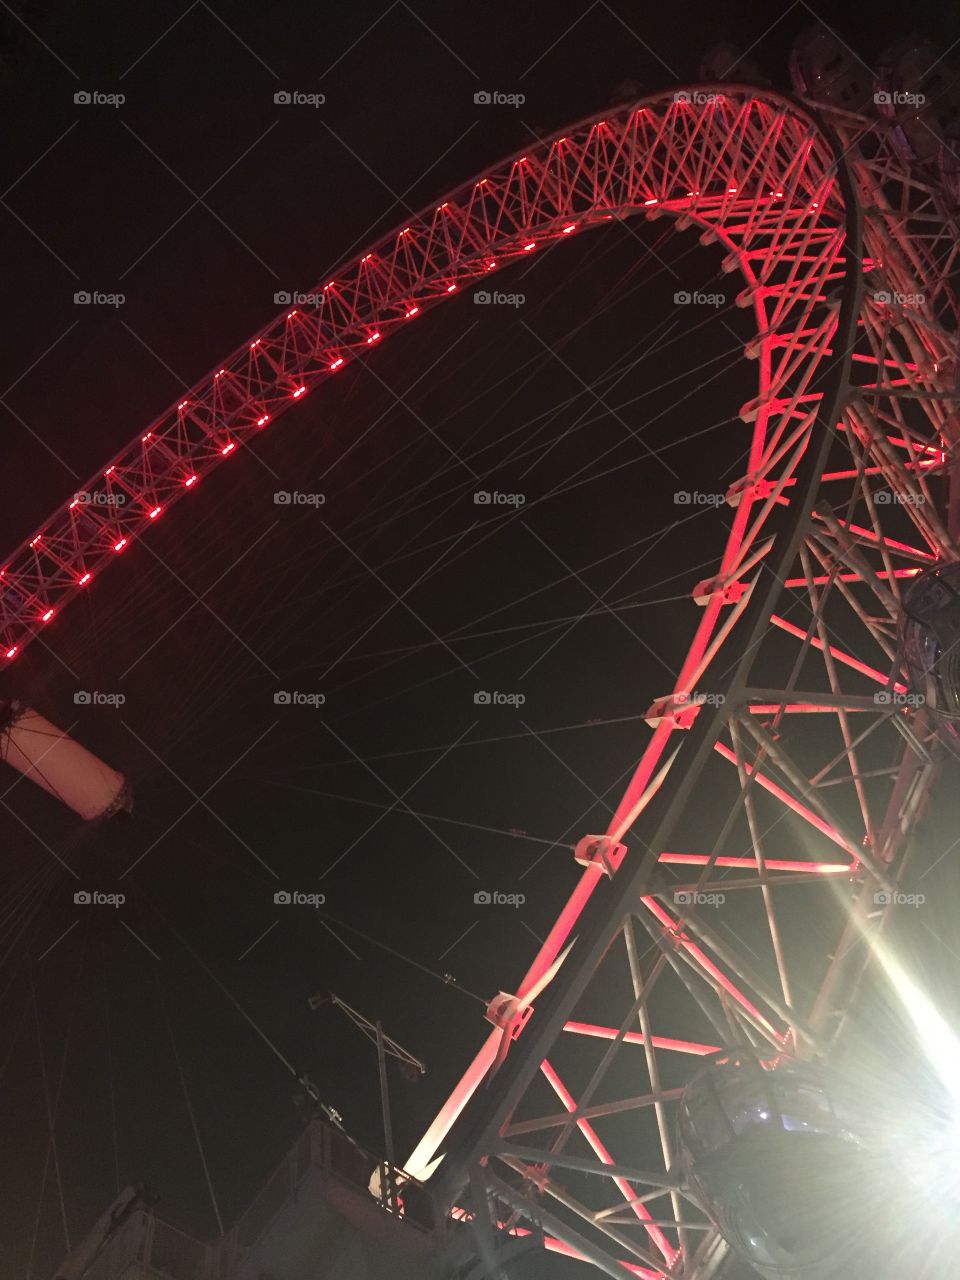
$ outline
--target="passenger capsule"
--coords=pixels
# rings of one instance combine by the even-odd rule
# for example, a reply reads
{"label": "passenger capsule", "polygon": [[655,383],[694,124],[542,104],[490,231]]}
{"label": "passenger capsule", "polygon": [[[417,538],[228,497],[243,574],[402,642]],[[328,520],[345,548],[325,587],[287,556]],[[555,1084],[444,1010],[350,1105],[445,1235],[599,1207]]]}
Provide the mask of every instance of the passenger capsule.
{"label": "passenger capsule", "polygon": [[124,776],[112,768],[24,703],[12,700],[0,703],[0,758],[72,809],[85,820],[104,819],[132,809],[132,797]]}

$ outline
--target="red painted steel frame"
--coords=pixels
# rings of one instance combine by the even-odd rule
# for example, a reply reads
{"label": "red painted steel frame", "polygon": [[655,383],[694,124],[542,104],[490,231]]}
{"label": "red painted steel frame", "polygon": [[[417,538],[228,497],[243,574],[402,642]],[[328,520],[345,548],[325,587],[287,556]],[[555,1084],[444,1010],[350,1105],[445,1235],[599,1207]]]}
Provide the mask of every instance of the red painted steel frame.
{"label": "red painted steel frame", "polygon": [[[492,1031],[406,1166],[415,1177],[426,1170],[477,1090],[505,1062],[512,1068],[543,1035],[531,1006],[548,985],[559,1000],[577,956],[557,967],[589,904],[637,858],[624,849],[671,770],[689,730],[696,741],[696,778],[718,796],[715,840],[707,851],[685,851],[672,828],[644,856],[670,873],[694,867],[698,892],[724,886],[757,906],[769,953],[760,967],[663,880],[646,883],[625,917],[610,917],[610,945],[623,943],[633,998],[618,1029],[606,1009],[588,1020],[568,1009],[551,1046],[532,1066],[563,1112],[512,1122],[524,1089],[509,1097],[498,1138],[478,1153],[498,1223],[517,1235],[539,1222],[549,1247],[614,1276],[708,1278],[722,1260],[724,1246],[678,1189],[663,1191],[675,1159],[659,1054],[695,1064],[712,1046],[656,1032],[655,988],[667,973],[711,1018],[718,1041],[822,1054],[839,1034],[869,949],[853,945],[882,924],[930,784],[936,753],[936,728],[922,709],[900,705],[895,634],[901,584],[956,549],[932,486],[948,472],[957,440],[957,339],[943,317],[957,312],[949,287],[960,239],[935,185],[910,171],[883,127],[838,111],[829,115],[837,145],[809,109],[765,90],[718,84],[662,94],[578,125],[460,187],[317,286],[318,306],[287,312],[238,349],[108,464],[7,561],[0,577],[0,653],[12,659],[182,496],[308,393],[464,287],[561,240],[630,216],[669,217],[725,249],[724,269],[743,278],[738,304],[752,309],[757,335],[744,352],[757,366],[757,396],[740,409],[751,434],[746,471],[727,491],[730,522],[715,574],[692,592],[702,612],[672,690],[652,701],[646,745],[605,835],[580,844],[582,869],[566,905],[515,992],[491,1003]],[[689,696],[718,670],[717,655],[741,657],[746,627],[764,596],[771,563],[778,564],[780,601],[751,633],[786,659],[790,675],[774,688],[730,687],[727,704],[707,707]],[[799,995],[777,908],[785,891],[848,907],[831,947],[807,958],[815,993]],[[647,1107],[655,1113],[664,1171],[650,1182],[612,1152],[619,1131],[601,1133],[606,1118]],[[578,1134],[639,1237],[628,1236],[611,1209],[592,1213],[563,1185],[563,1147]],[[636,1054],[650,1089],[638,1097],[593,1101],[594,1091],[621,1046]],[[798,481],[814,431],[833,429],[814,506]],[[564,1052],[601,1044],[604,1056],[579,1097],[565,1080]],[[539,1160],[519,1159],[496,1143],[540,1124],[548,1133]],[[838,316],[854,298],[855,335],[837,342]],[[862,249],[847,236],[854,205],[865,211]],[[669,1194],[668,1225],[654,1219],[645,1200]],[[652,940],[655,959],[645,972],[634,924]],[[691,761],[680,754],[682,785],[692,786]],[[827,382],[837,414],[822,422]],[[496,1177],[494,1166],[521,1178],[520,1188]],[[816,742],[796,729],[816,719]]]}

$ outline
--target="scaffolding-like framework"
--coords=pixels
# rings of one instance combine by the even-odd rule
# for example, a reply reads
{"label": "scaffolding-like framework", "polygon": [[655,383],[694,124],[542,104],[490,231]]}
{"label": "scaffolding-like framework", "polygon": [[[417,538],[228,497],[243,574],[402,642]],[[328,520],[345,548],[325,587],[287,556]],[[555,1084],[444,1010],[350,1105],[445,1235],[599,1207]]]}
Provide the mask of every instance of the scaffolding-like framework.
{"label": "scaffolding-like framework", "polygon": [[[743,279],[737,303],[753,312],[757,333],[743,354],[757,365],[757,395],[740,410],[750,436],[747,470],[728,492],[729,530],[714,573],[692,592],[699,616],[675,686],[653,699],[635,773],[604,833],[579,841],[580,879],[517,990],[493,997],[487,1012],[494,1029],[406,1167],[419,1177],[446,1151],[437,1179],[455,1213],[475,1222],[488,1268],[507,1236],[580,1258],[608,1276],[705,1280],[720,1266],[727,1248],[682,1183],[672,1117],[683,1084],[708,1054],[725,1047],[826,1055],[840,1032],[875,937],[897,904],[911,840],[937,763],[937,725],[899,679],[897,633],[901,587],[925,567],[956,554],[948,494],[958,431],[956,306],[949,287],[960,239],[936,181],[909,167],[885,122],[815,109],[750,86],[704,85],[662,93],[574,127],[468,183],[351,262],[233,354],[109,463],[7,562],[0,577],[0,652],[10,659],[179,499],[201,488],[204,476],[321,383],[454,293],[555,242],[630,216],[669,217],[725,250],[724,269]],[[710,838],[691,848],[684,834],[699,795],[711,797]]]}

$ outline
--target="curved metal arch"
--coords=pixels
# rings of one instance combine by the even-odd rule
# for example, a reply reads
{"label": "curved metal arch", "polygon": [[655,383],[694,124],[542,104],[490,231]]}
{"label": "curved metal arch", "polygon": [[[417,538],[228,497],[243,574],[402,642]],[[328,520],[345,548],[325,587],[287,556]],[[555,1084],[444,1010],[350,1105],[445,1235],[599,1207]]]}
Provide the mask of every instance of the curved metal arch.
{"label": "curved metal arch", "polygon": [[[837,1042],[867,963],[898,898],[912,840],[940,757],[937,726],[899,680],[896,638],[900,586],[926,565],[957,554],[956,458],[960,442],[960,340],[947,318],[957,313],[952,283],[960,246],[955,210],[924,174],[904,163],[882,123],[830,110],[845,162],[843,182],[851,218],[863,212],[863,246],[851,235],[851,266],[863,285],[848,291],[834,344],[850,357],[838,400],[825,396],[821,436],[786,485],[764,462],[742,487],[786,498],[806,515],[786,521],[774,552],[778,578],[753,616],[724,710],[709,716],[675,693],[655,701],[647,717],[656,734],[691,728],[667,803],[650,804],[633,833],[643,847],[626,863],[617,842],[651,798],[649,785],[614,817],[604,838],[589,838],[580,848],[588,867],[516,996],[500,995],[487,1011],[494,1030],[407,1164],[415,1174],[444,1149],[437,1189],[459,1215],[474,1219],[488,1247],[500,1230],[537,1233],[544,1245],[614,1277],[709,1279],[724,1265],[728,1246],[706,1223],[694,1196],[675,1178],[669,1116],[679,1090],[662,1087],[661,1059],[708,1055],[715,1046],[677,1040],[662,1022],[664,973],[668,1006],[682,999],[697,1025],[711,1025],[718,1045],[825,1056]],[[692,890],[729,889],[753,904],[769,931],[764,961],[715,926],[689,892],[673,896],[662,872],[668,864],[694,866]],[[794,988],[773,897],[804,881],[802,956],[806,991]],[[656,1115],[664,1169],[635,1168],[636,1144],[620,1128],[645,1110]],[[705,853],[681,852],[685,817],[703,793],[712,797]],[[764,649],[791,658],[794,664],[776,688],[756,687]],[[769,856],[784,837],[782,817],[797,818],[803,858]],[[581,1192],[585,1173],[617,1203],[602,1207]],[[621,1049],[635,1067],[627,1088],[610,1071]],[[551,963],[576,925],[576,945],[558,973]],[[949,516],[930,488],[938,477],[948,486]],[[589,1157],[568,1154],[570,1139],[586,1141]],[[616,873],[615,883],[594,894],[604,871]],[[670,1195],[657,1221],[647,1203]],[[797,730],[804,719],[819,722],[813,736]],[[782,614],[766,612],[779,594]]]}
{"label": "curved metal arch", "polygon": [[[640,213],[695,221],[729,249],[726,269],[740,268],[748,285],[740,300],[757,315],[758,396],[742,413],[754,426],[751,471],[806,440],[812,418],[807,388],[823,362],[836,319],[831,292],[843,275],[844,209],[838,194],[833,151],[811,114],[785,97],[747,87],[717,85],[654,95],[604,118],[593,117],[466,183],[316,286],[311,308],[294,307],[239,347],[117,455],[20,547],[0,571],[0,658],[11,660],[120,554],[209,472],[323,381],[465,286],[489,277],[494,271],[579,231]],[[717,579],[704,587],[710,599],[700,626],[699,656],[706,655],[723,605],[723,592],[757,556],[762,532],[773,505],[741,494]]]}
{"label": "curved metal arch", "polygon": [[[926,227],[909,227],[886,187],[910,182],[870,123],[836,113],[839,146],[807,109],[777,95],[743,87],[704,86],[657,95],[602,119],[594,118],[471,182],[335,274],[313,314],[296,309],[244,346],[122,454],[96,484],[131,495],[131,507],[104,515],[93,503],[59,513],[6,572],[16,610],[0,614],[15,653],[34,635],[38,606],[59,607],[81,584],[78,578],[104,565],[204,474],[321,381],[468,283],[580,230],[642,212],[689,220],[723,243],[748,284],[740,300],[755,309],[758,335],[746,353],[759,361],[759,394],[742,412],[754,430],[748,472],[728,494],[735,514],[719,572],[695,592],[704,613],[674,691],[651,708],[653,735],[603,842],[587,843],[580,883],[517,992],[490,1004],[495,1030],[410,1165],[415,1175],[436,1150],[472,1093],[519,1035],[484,1099],[451,1136],[459,1154],[444,1183],[455,1194],[460,1173],[477,1156],[488,1169],[486,1195],[553,1234],[549,1244],[614,1275],[707,1277],[723,1259],[724,1245],[711,1235],[699,1250],[688,1247],[694,1223],[674,1205],[669,1237],[638,1199],[642,1186],[669,1188],[664,1173],[618,1164],[599,1136],[589,1089],[576,1099],[544,1051],[565,1034],[643,1046],[651,1095],[615,1103],[656,1107],[658,1123],[668,1095],[655,1082],[657,1052],[704,1053],[712,1048],[658,1037],[642,994],[647,984],[635,952],[635,919],[703,1008],[704,991],[730,1003],[736,1032],[766,1045],[818,1047],[833,1034],[857,973],[832,963],[812,1008],[799,1008],[738,956],[695,910],[672,908],[653,865],[673,857],[668,839],[716,755],[736,767],[740,791],[730,802],[751,816],[752,886],[766,898],[770,869],[845,877],[861,900],[898,883],[904,845],[926,792],[935,736],[924,721],[896,719],[835,679],[838,662],[883,685],[893,659],[883,621],[863,609],[855,616],[882,650],[879,664],[842,649],[822,625],[826,593],[856,578],[894,618],[898,580],[953,546],[935,505],[906,507],[923,547],[894,540],[872,505],[881,482],[905,497],[929,497],[925,478],[949,465],[931,442],[957,442],[956,413],[942,362],[957,355],[955,336],[943,332],[930,308],[913,311],[868,295],[861,282],[880,273],[900,297],[942,268],[943,212],[922,182],[910,189]],[[791,750],[750,717],[766,709],[773,718],[816,709],[837,718],[850,789],[863,808],[863,839],[824,806]],[[814,708],[791,676],[782,689],[753,689],[748,654],[765,641],[775,596],[792,588],[813,594],[806,627],[773,616],[773,625],[823,656],[829,690]],[[573,1130],[588,1138],[596,1157],[588,1171],[608,1177],[646,1238],[642,1246],[615,1224],[600,1232],[614,1252],[571,1223],[595,1225],[556,1175],[592,1163],[565,1155],[563,1144]],[[803,818],[845,861],[777,866],[767,859],[751,815],[758,787]],[[620,1028],[571,1022],[571,1008],[622,935],[637,998]],[[848,715],[872,711],[889,739],[906,743],[890,770],[896,787],[874,827],[848,730]],[[649,834],[648,853],[606,893],[593,892],[624,857],[617,845],[649,803],[677,729],[689,729],[681,781]],[[735,626],[748,655],[728,688],[729,706],[712,716],[682,705]],[[558,1143],[523,1147],[513,1140],[532,1131],[530,1120],[512,1124],[518,1098],[539,1070],[565,1111]],[[826,480],[848,486],[842,519],[821,497]],[[697,856],[701,880],[716,870],[725,821],[713,851]],[[555,963],[576,924],[578,946],[554,983]],[[534,1185],[561,1205],[559,1217],[530,1200]],[[902,407],[910,394],[931,432],[928,439]],[[841,452],[854,468],[823,474],[830,451]],[[850,359],[861,359],[874,383],[850,379]],[[869,213],[861,252],[857,206]],[[530,1001],[547,988],[529,1028]],[[503,1168],[522,1179],[519,1187],[496,1176]],[[840,154],[846,153],[856,180],[855,193]],[[856,504],[866,509],[863,526],[851,519]],[[848,938],[864,927],[851,912]],[[553,1134],[557,1117],[535,1121]],[[639,1008],[639,1032],[626,1029]],[[776,562],[776,584],[762,576]]]}

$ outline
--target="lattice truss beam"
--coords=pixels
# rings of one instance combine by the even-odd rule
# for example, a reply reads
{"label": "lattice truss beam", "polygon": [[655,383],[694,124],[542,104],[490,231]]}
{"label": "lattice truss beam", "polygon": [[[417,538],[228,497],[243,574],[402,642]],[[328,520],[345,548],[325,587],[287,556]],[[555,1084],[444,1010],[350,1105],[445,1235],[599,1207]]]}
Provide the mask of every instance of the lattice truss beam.
{"label": "lattice truss beam", "polygon": [[[759,420],[752,466],[783,472],[802,445],[816,406],[812,384],[836,317],[828,291],[842,279],[842,215],[828,149],[812,120],[776,97],[727,89],[723,99],[702,107],[664,94],[603,120],[593,119],[466,184],[321,282],[314,288],[317,306],[291,309],[235,351],[89,480],[0,568],[0,657],[14,659],[78,592],[90,589],[113,558],[126,550],[180,498],[199,493],[203,478],[288,409],[352,362],[374,357],[373,347],[467,285],[564,238],[633,214],[685,216],[726,247],[725,270],[739,269],[747,282],[741,305],[755,307],[764,319],[758,357],[759,398],[744,410],[746,421]],[[759,555],[769,506],[746,497],[736,509],[732,547],[720,568],[725,575],[742,566],[741,545]]]}
{"label": "lattice truss beam", "polygon": [[950,285],[958,232],[935,186],[907,171],[876,123],[834,115],[832,139],[812,113],[767,91],[719,85],[651,97],[604,119],[588,120],[458,189],[317,286],[318,306],[287,312],[232,354],[100,472],[5,563],[0,580],[0,652],[11,658],[180,498],[202,490],[203,477],[325,381],[468,284],[563,239],[626,216],[671,217],[725,248],[724,269],[743,278],[738,303],[753,310],[757,334],[744,353],[757,367],[757,393],[740,413],[751,434],[747,470],[729,490],[729,533],[715,572],[692,593],[701,611],[675,687],[653,700],[637,769],[603,836],[580,842],[581,874],[567,904],[517,989],[490,1001],[491,1033],[407,1166],[423,1174],[460,1117],[445,1167],[446,1189],[494,1251],[507,1233],[585,1260],[609,1276],[706,1280],[722,1263],[725,1248],[680,1180],[672,1131],[676,1097],[705,1056],[728,1045],[824,1054],[840,1032],[870,947],[903,875],[910,838],[936,765],[936,733],[925,712],[908,704],[896,669],[899,592],[921,568],[955,552],[945,492],[958,438],[956,308]]}
{"label": "lattice truss beam", "polygon": [[[938,759],[937,726],[901,681],[897,635],[901,591],[922,568],[957,554],[948,499],[958,437],[956,302],[949,287],[958,249],[957,227],[934,187],[911,174],[871,123],[839,115],[832,120],[862,215],[862,235],[838,244],[819,215],[837,192],[812,182],[821,202],[788,206],[791,179],[767,170],[765,179],[785,200],[728,217],[722,233],[737,241],[759,332],[745,353],[760,363],[760,393],[741,415],[755,426],[748,472],[726,495],[734,516],[720,571],[693,592],[704,613],[676,686],[648,709],[651,738],[605,836],[580,847],[587,869],[540,954],[514,995],[501,994],[488,1013],[497,1028],[412,1159],[413,1168],[434,1153],[458,1108],[468,1106],[452,1138],[444,1187],[452,1194],[473,1160],[472,1198],[459,1212],[576,1257],[611,1276],[703,1280],[717,1273],[727,1253],[676,1164],[675,1111],[684,1084],[711,1053],[731,1048],[822,1057],[835,1045],[876,939],[895,903]],[[611,897],[607,921],[592,934],[583,912],[597,890]],[[836,303],[843,288],[855,288],[854,323],[841,333]],[[817,476],[806,495],[801,463],[821,439]],[[840,363],[844,373],[835,395],[825,392],[825,369]],[[793,192],[804,188],[801,152],[790,155]],[[587,929],[557,971],[556,961],[580,927]],[[479,1078],[488,1082],[482,1101],[466,1104]],[[675,797],[666,810],[651,803],[660,788]],[[531,1016],[533,992],[540,996],[544,1023]]]}

